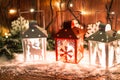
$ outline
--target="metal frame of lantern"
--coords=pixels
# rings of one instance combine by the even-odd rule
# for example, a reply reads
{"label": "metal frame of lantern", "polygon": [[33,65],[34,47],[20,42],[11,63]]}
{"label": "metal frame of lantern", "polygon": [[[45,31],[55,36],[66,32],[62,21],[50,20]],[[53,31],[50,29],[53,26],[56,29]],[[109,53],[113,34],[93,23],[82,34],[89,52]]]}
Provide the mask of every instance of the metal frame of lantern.
{"label": "metal frame of lantern", "polygon": [[[55,39],[55,43],[56,57],[56,61],[60,61],[70,63],[78,63],[83,57],[83,50],[84,52],[83,43],[83,36],[81,31],[81,37],[80,34],[79,28],[71,28],[71,22],[66,22],[66,24],[63,29],[62,29],[56,34]],[[75,32],[78,32],[79,35],[75,34]]]}
{"label": "metal frame of lantern", "polygon": [[46,58],[46,39],[47,35],[44,29],[41,28],[37,25],[35,24],[37,23],[31,22],[29,29],[25,31],[22,35],[23,50],[24,56],[24,61],[34,61],[45,60]]}
{"label": "metal frame of lantern", "polygon": [[108,68],[113,66],[119,63],[119,60],[115,57],[117,57],[116,47],[117,49],[117,43],[118,37],[117,39],[116,31],[110,30],[107,28],[105,28],[109,30],[107,31],[105,31],[104,28],[105,27],[104,25],[101,26],[104,26],[104,27],[101,28],[99,28],[101,29],[87,38],[88,42],[89,50],[89,61],[90,65],[95,65],[101,67],[105,67],[106,70],[108,70]]}
{"label": "metal frame of lantern", "polygon": [[[117,44],[116,49],[117,57],[116,55],[117,60],[120,59],[120,33],[118,31],[116,35],[116,36],[118,40],[117,39]],[[120,60],[117,62],[120,63]]]}

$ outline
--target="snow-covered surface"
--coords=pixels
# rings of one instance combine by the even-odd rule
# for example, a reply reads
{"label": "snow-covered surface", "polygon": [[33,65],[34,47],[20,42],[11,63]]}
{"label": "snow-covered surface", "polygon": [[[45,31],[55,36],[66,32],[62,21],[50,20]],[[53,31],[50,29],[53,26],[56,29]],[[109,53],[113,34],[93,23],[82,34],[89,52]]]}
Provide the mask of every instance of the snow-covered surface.
{"label": "snow-covered surface", "polygon": [[50,57],[45,61],[40,61],[24,62],[23,60],[23,56],[22,54],[16,55],[16,59],[15,59],[11,61],[6,61],[5,58],[0,58],[3,60],[0,60],[1,64],[0,65],[0,80],[120,80],[120,65],[116,65],[116,66],[109,69],[109,71],[104,70],[106,69],[96,67],[94,66],[90,66],[88,63],[88,58],[87,51],[85,53],[84,57],[87,57],[85,60],[85,58],[78,63],[80,64],[76,64],[64,63],[59,61],[55,61],[55,52],[51,51],[53,52],[48,51],[47,54]]}

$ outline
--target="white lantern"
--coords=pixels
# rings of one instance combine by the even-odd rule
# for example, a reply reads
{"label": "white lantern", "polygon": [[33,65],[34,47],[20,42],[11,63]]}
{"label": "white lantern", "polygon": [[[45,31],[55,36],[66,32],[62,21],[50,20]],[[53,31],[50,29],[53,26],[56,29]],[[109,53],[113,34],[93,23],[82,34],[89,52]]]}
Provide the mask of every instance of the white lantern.
{"label": "white lantern", "polygon": [[38,26],[36,22],[30,22],[29,25],[29,29],[25,31],[22,35],[23,50],[24,56],[24,61],[31,61],[40,60],[44,60],[46,55],[46,42],[47,36],[46,31]]}
{"label": "white lantern", "polygon": [[119,63],[120,62],[118,58],[117,57],[117,46],[118,36],[116,35],[116,31],[111,30],[111,27],[109,26],[106,27],[106,25],[100,24],[99,28],[100,27],[99,31],[96,32],[87,38],[89,46],[89,60],[91,65],[93,65],[106,68],[108,71],[108,68],[114,66],[114,65]]}

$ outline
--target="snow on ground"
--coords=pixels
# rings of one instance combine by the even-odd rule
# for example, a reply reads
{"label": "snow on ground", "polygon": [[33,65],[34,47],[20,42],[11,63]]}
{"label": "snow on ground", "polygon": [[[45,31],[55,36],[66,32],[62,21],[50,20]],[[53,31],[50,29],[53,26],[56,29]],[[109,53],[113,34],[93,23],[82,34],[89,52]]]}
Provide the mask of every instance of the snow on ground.
{"label": "snow on ground", "polygon": [[[47,55],[52,59],[47,59],[47,61],[25,62],[23,60],[23,54],[16,55],[16,59],[11,61],[6,61],[4,58],[4,61],[0,60],[1,64],[0,65],[0,80],[120,80],[120,65],[116,65],[116,66],[109,69],[109,71],[104,70],[106,69],[96,67],[94,66],[90,66],[88,63],[88,59],[84,59],[77,64],[64,63],[59,61],[55,61],[55,59],[54,52],[47,52]],[[84,56],[88,56],[87,54]]]}

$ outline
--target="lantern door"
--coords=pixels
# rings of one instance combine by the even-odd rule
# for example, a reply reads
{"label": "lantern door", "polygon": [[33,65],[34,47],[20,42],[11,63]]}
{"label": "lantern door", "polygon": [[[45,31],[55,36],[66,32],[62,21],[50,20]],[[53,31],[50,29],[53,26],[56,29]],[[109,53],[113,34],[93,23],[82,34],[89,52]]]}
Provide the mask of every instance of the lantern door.
{"label": "lantern door", "polygon": [[45,47],[46,43],[45,45],[46,42],[46,39],[42,38],[29,38],[31,39],[26,38],[24,39],[23,40],[23,45],[24,57],[24,61],[31,61],[44,60],[46,51],[46,47],[45,49],[46,45]]}
{"label": "lantern door", "polygon": [[108,67],[112,67],[113,66],[117,63],[120,61],[117,59],[117,50],[116,52],[117,48],[117,41],[115,41],[107,43],[100,42],[94,41],[89,41],[89,56],[90,64],[98,66],[105,67],[107,70]]}
{"label": "lantern door", "polygon": [[75,63],[75,54],[76,56],[75,49],[75,40],[73,39],[67,39],[57,38],[56,41],[56,59],[57,61],[61,61],[71,63]]}

